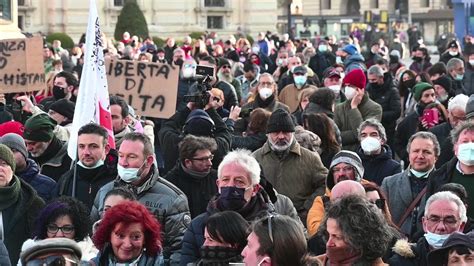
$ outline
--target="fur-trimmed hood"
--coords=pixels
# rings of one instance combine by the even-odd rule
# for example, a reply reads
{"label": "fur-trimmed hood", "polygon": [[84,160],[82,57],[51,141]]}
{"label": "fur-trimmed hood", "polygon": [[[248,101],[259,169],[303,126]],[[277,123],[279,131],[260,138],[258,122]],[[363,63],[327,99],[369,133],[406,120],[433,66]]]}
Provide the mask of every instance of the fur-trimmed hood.
{"label": "fur-trimmed hood", "polygon": [[415,245],[410,243],[405,239],[399,239],[395,244],[392,249],[393,252],[403,257],[408,258],[413,258],[416,256],[412,248]]}

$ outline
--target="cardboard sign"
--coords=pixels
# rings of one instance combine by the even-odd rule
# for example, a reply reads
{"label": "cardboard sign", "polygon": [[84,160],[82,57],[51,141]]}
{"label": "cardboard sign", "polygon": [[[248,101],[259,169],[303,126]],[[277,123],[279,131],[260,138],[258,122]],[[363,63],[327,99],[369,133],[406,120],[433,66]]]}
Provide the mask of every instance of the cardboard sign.
{"label": "cardboard sign", "polygon": [[43,39],[40,37],[32,37],[34,38],[16,39],[10,39],[0,40],[0,93],[8,93],[27,92],[39,90],[46,87],[46,81],[43,62]]}
{"label": "cardboard sign", "polygon": [[175,113],[176,107],[179,72],[179,68],[171,65],[124,60],[114,60],[106,59],[106,68],[109,94],[113,95],[117,95],[125,99],[125,101],[135,109],[138,114],[149,117],[162,118],[169,118]]}

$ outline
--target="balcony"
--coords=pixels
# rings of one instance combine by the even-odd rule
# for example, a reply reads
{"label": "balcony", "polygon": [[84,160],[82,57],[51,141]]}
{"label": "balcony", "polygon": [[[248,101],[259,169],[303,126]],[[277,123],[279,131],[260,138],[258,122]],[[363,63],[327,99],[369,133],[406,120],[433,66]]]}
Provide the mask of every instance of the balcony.
{"label": "balcony", "polygon": [[200,0],[198,6],[194,10],[198,13],[219,12],[226,12],[224,13],[232,12],[232,9],[229,0]]}

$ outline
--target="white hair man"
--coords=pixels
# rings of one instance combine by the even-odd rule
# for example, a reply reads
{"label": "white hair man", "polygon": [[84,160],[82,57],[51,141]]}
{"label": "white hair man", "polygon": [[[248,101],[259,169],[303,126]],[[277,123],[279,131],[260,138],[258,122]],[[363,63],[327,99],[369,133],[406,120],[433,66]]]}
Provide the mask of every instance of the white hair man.
{"label": "white hair man", "polygon": [[450,137],[450,133],[458,124],[466,119],[466,109],[469,98],[468,96],[463,94],[459,94],[449,100],[448,105],[448,121],[442,123],[430,129],[429,131],[436,135],[437,138],[440,143],[441,151],[440,156],[436,164],[437,169],[454,157],[453,149],[453,145]]}
{"label": "white hair man", "polygon": [[426,203],[424,215],[422,219],[423,229],[425,233],[423,237],[418,240],[416,244],[410,246],[406,240],[398,240],[393,249],[395,253],[389,260],[389,265],[427,265],[428,256],[429,251],[441,248],[446,239],[454,232],[462,232],[467,221],[466,210],[465,206],[459,197],[451,192],[443,191],[435,194],[428,198]]}

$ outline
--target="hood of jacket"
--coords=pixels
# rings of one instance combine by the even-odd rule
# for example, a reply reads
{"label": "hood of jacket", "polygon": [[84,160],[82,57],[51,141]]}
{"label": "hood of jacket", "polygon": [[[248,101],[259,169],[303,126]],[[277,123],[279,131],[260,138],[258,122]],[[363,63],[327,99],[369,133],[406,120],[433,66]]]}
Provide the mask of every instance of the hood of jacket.
{"label": "hood of jacket", "polygon": [[18,176],[20,177],[20,175],[22,179],[27,182],[30,183],[33,178],[36,177],[40,170],[36,162],[33,160],[29,158],[27,160],[27,168],[22,172],[18,172],[17,175]]}
{"label": "hood of jacket", "polygon": [[346,57],[346,59],[344,61],[344,66],[347,66],[351,64],[351,63],[358,62],[364,63],[365,61],[364,57],[361,54],[357,53],[359,54],[354,54]]}

